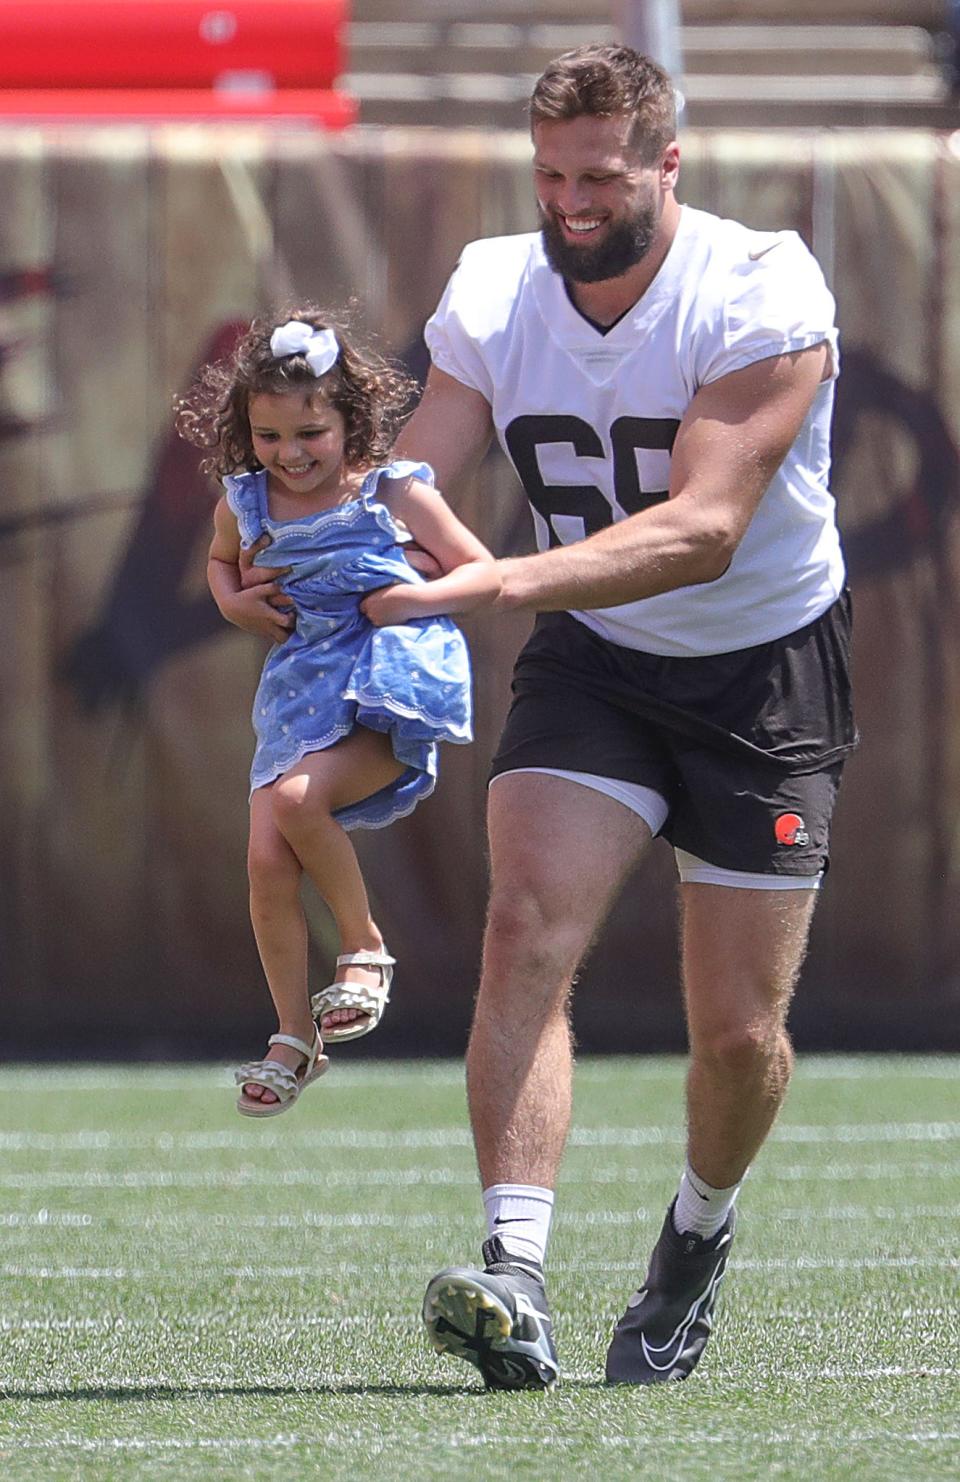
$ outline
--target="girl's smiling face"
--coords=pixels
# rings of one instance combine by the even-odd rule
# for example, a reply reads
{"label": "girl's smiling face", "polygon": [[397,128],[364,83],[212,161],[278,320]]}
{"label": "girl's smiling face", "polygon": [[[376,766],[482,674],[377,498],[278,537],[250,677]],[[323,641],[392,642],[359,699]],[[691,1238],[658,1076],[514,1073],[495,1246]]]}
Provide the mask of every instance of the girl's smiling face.
{"label": "girl's smiling face", "polygon": [[261,393],[250,396],[248,410],[254,452],[270,477],[291,493],[334,496],[339,492],[345,471],[344,464],[346,429],[343,416],[317,392],[306,396],[299,390],[277,394]]}

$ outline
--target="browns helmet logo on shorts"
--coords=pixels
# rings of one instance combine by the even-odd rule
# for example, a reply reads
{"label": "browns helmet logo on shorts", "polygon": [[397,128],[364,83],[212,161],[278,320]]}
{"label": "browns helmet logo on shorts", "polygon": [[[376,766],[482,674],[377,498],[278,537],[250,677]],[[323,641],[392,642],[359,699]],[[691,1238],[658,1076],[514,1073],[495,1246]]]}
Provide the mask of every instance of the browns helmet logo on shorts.
{"label": "browns helmet logo on shorts", "polygon": [[776,818],[774,824],[775,836],[779,844],[789,846],[801,846],[809,844],[810,837],[802,817],[795,813],[783,813]]}

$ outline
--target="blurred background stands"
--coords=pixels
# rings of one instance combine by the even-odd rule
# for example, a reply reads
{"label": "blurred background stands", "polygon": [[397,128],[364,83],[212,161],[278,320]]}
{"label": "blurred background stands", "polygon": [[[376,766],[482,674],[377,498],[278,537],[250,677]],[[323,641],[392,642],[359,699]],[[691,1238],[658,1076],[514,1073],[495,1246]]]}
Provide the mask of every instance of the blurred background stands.
{"label": "blurred background stands", "polygon": [[[699,127],[897,126],[954,129],[958,122],[960,0],[806,0],[801,8],[784,0],[681,0],[680,43],[687,124]],[[338,84],[357,98],[361,124],[526,127],[525,105],[532,83],[551,56],[589,40],[614,41],[622,34],[616,20],[623,7],[605,0],[484,0],[481,21],[469,0],[405,0],[400,21],[396,0],[355,0],[344,34],[345,72]]]}

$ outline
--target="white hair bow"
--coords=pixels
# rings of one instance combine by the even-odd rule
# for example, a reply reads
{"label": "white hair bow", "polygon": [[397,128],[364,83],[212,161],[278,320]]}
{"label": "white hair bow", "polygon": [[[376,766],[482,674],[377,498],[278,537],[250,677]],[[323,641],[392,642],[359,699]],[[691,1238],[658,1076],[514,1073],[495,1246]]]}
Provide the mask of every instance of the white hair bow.
{"label": "white hair bow", "polygon": [[272,331],[270,347],[274,357],[278,359],[295,354],[303,354],[315,376],[320,377],[333,366],[339,354],[339,346],[335,332],[328,328],[317,331],[303,321],[292,320]]}

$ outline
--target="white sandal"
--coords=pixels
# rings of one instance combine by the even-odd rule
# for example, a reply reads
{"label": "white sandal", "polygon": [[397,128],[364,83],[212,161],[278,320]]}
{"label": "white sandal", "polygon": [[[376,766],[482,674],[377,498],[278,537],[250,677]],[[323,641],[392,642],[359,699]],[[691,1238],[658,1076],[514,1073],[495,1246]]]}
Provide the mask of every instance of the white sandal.
{"label": "white sandal", "polygon": [[382,946],[377,952],[368,950],[340,955],[336,960],[336,966],[361,965],[379,968],[381,981],[376,987],[367,987],[354,983],[334,982],[311,997],[311,1008],[314,1018],[319,1022],[325,1014],[344,1008],[355,1009],[367,1017],[331,1026],[322,1030],[324,1040],[328,1042],[346,1041],[365,1035],[377,1027],[389,998],[395,960]]}
{"label": "white sandal", "polygon": [[291,1107],[306,1087],[328,1070],[329,1060],[322,1052],[322,1042],[319,1034],[315,1034],[312,1046],[298,1037],[277,1033],[270,1037],[268,1044],[283,1044],[298,1050],[305,1058],[305,1065],[299,1073],[278,1061],[268,1058],[242,1065],[234,1073],[235,1083],[240,1086],[255,1083],[270,1089],[277,1097],[276,1101],[264,1103],[241,1094],[236,1103],[237,1111],[246,1116],[265,1117],[280,1114]]}

